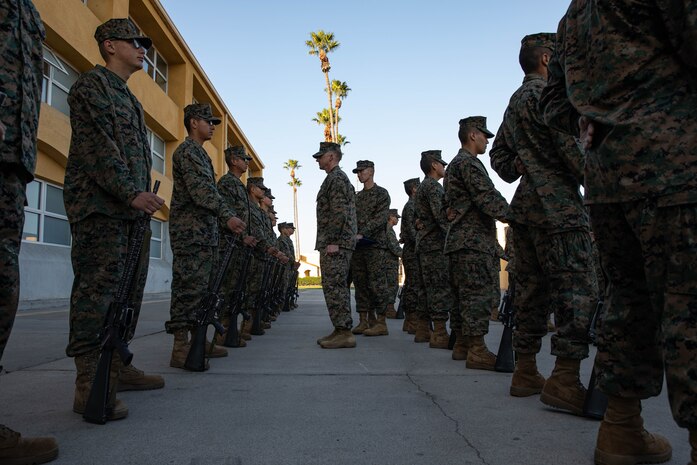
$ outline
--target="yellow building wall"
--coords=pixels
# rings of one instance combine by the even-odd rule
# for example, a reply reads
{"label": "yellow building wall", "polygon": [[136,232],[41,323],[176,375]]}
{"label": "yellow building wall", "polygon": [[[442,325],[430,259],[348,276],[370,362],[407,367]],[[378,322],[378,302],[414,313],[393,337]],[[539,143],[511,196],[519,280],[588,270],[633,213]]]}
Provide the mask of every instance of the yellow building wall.
{"label": "yellow building wall", "polygon": [[[97,26],[111,18],[131,17],[147,36],[153,38],[153,46],[168,64],[168,76],[167,93],[163,90],[144,72],[137,72],[128,80],[128,86],[143,106],[147,126],[166,143],[165,175],[153,170],[153,180],[161,180],[160,194],[169,205],[172,192],[172,154],[186,136],[183,120],[183,108],[194,100],[210,103],[215,114],[220,116],[223,122],[217,129],[212,140],[205,144],[218,178],[227,172],[223,150],[229,145],[244,145],[252,158],[249,171],[254,175],[261,175],[264,165],[192,53],[158,0],[87,0],[86,4],[79,0],[33,0],[47,30],[46,45],[57,53],[79,72],[85,72],[97,64],[104,64],[93,36]],[[38,155],[36,177],[63,186],[71,133],[69,117],[44,102],[41,109],[38,136]],[[166,208],[155,216],[165,221],[169,215]]]}

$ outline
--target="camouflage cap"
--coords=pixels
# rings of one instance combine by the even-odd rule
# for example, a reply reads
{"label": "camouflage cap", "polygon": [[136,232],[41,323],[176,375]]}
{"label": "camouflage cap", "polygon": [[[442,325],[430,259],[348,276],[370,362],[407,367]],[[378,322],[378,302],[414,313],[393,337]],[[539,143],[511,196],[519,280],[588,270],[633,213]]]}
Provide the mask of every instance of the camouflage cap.
{"label": "camouflage cap", "polygon": [[352,170],[353,173],[357,173],[362,170],[368,168],[374,168],[374,164],[372,161],[368,160],[359,160],[356,165],[356,168]]}
{"label": "camouflage cap", "polygon": [[389,209],[388,217],[389,216],[394,216],[397,218],[401,218],[401,216],[399,214],[397,209]]}
{"label": "camouflage cap", "polygon": [[521,41],[521,49],[531,47],[544,47],[552,50],[556,49],[555,48],[556,33],[539,33],[535,34],[526,35]]}
{"label": "camouflage cap", "polygon": [[224,152],[226,156],[231,157],[235,157],[243,159],[249,161],[253,158],[248,155],[244,146],[238,145],[239,146],[234,146],[226,148]]}
{"label": "camouflage cap", "polygon": [[194,118],[205,120],[217,125],[221,123],[221,119],[213,116],[211,106],[209,103],[196,103],[188,105],[184,108],[184,113],[185,119]]}
{"label": "camouflage cap", "polygon": [[442,159],[441,155],[442,151],[440,150],[429,150],[421,153],[422,159],[425,158],[429,158],[433,160],[433,161],[437,161],[444,165],[442,166],[447,166],[447,163]]}
{"label": "camouflage cap", "polygon": [[262,190],[266,190],[267,189],[263,182],[264,181],[263,177],[249,177],[247,180],[247,185],[253,185],[262,189]]}
{"label": "camouflage cap", "polygon": [[126,18],[121,18],[117,19],[111,19],[97,27],[95,32],[94,37],[99,44],[108,39],[117,39],[124,40],[137,39],[145,49],[149,49],[152,45],[152,40],[149,38],[142,35],[130,19]]}
{"label": "camouflage cap", "polygon": [[279,222],[281,223],[277,223],[277,228],[279,231],[279,232],[286,228],[287,227],[287,223],[283,222]]}
{"label": "camouflage cap", "polygon": [[265,195],[272,200],[276,198],[272,195],[272,192],[270,188],[266,188],[265,191]]}
{"label": "camouflage cap", "polygon": [[339,144],[330,142],[320,142],[319,151],[311,156],[315,157],[313,158],[318,158],[325,154],[326,152],[330,151],[334,151],[341,154],[341,149]]}
{"label": "camouflage cap", "polygon": [[407,195],[411,195],[411,191],[414,187],[418,187],[420,183],[420,179],[418,178],[412,178],[405,181],[404,182],[404,188]]}
{"label": "camouflage cap", "polygon": [[293,223],[287,222],[285,223],[287,228],[289,228],[296,229]]}
{"label": "camouflage cap", "polygon": [[459,123],[460,126],[464,126],[473,127],[480,130],[488,138],[492,138],[496,136],[488,130],[486,126],[487,117],[481,116],[472,116],[460,120]]}

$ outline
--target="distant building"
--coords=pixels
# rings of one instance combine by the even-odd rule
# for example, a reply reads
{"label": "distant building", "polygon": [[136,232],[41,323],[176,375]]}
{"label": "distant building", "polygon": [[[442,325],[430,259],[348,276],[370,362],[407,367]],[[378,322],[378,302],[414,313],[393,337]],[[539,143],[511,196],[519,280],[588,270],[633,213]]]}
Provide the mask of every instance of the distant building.
{"label": "distant building", "polygon": [[300,266],[298,270],[300,277],[317,277],[321,276],[321,270],[319,265],[314,264],[307,261],[307,257],[304,255],[300,255],[299,262],[300,262]]}

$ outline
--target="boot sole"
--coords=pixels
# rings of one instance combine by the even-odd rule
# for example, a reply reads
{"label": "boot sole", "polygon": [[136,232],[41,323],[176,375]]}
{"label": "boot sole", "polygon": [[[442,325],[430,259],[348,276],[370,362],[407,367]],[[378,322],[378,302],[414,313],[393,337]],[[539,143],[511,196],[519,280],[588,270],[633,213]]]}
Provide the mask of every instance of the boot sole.
{"label": "boot sole", "polygon": [[223,358],[228,356],[227,350],[224,354],[218,354],[210,353],[206,353],[206,358]]}
{"label": "boot sole", "polygon": [[494,365],[482,364],[478,362],[470,362],[469,359],[466,363],[466,368],[471,369],[480,370],[491,371],[495,371],[495,367]]}
{"label": "boot sole", "polygon": [[[570,403],[544,392],[544,389],[540,396],[540,401],[544,404],[551,407],[562,410],[568,413],[579,416],[583,416],[583,411],[582,406],[579,408]],[[643,463],[641,462],[628,462],[631,463]],[[658,463],[656,462],[645,462],[648,463]]]}
{"label": "boot sole", "polygon": [[130,391],[134,391],[155,390],[164,388],[164,383],[140,385],[138,384],[130,384],[119,382],[117,388],[117,392]]}
{"label": "boot sole", "polygon": [[55,448],[40,454],[29,457],[7,458],[0,458],[3,464],[8,465],[30,465],[41,464],[49,462],[57,458],[59,451],[58,447]]}
{"label": "boot sole", "polygon": [[448,343],[447,341],[444,343],[433,343],[429,342],[429,348],[438,349],[448,349]]}
{"label": "boot sole", "polygon": [[663,463],[669,461],[672,456],[672,450],[669,451],[662,454],[657,454],[633,456],[620,455],[607,453],[597,448],[595,449],[594,460],[596,465],[626,465],[649,464]]}
{"label": "boot sole", "polygon": [[380,331],[382,332],[374,333],[363,332],[363,336],[369,337],[382,336],[386,336],[390,334],[386,331]]}
{"label": "boot sole", "polygon": [[542,388],[517,387],[511,386],[509,392],[511,396],[518,397],[527,397],[539,394],[542,392]]}
{"label": "boot sole", "polygon": [[353,348],[357,347],[355,342],[352,344],[343,344],[335,346],[320,344],[320,347],[324,349],[334,349],[349,348]]}

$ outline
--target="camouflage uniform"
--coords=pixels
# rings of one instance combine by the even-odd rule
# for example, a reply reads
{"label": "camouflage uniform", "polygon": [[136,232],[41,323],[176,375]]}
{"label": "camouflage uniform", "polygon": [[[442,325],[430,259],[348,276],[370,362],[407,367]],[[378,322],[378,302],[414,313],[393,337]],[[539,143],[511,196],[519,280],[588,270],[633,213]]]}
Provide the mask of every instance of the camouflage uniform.
{"label": "camouflage uniform", "polygon": [[0,48],[3,64],[0,70],[0,98],[5,99],[1,106],[0,118],[6,129],[4,140],[0,142],[0,211],[2,218],[0,225],[0,239],[2,243],[0,250],[0,362],[14,322],[19,296],[19,255],[24,219],[24,206],[26,202],[26,184],[33,179],[36,162],[36,140],[40,105],[43,59],[41,43],[46,35],[40,18],[31,1],[19,0],[0,3],[0,15],[3,19],[0,31]]}
{"label": "camouflage uniform", "polygon": [[581,114],[594,122],[593,146],[586,152],[585,193],[594,234],[608,281],[605,313],[599,335],[596,368],[600,389],[608,395],[634,399],[659,395],[665,371],[672,414],[681,427],[697,429],[697,236],[697,98],[695,72],[697,64],[694,46],[696,7],[695,2],[633,2],[610,0],[601,3],[572,1],[557,33],[557,53],[549,65],[550,79],[540,101],[547,124],[578,136],[578,119]]}
{"label": "camouflage uniform", "polygon": [[[521,178],[506,218],[513,226],[513,239],[516,246],[515,298],[516,322],[513,341],[515,350],[520,353],[538,353],[541,346],[541,338],[547,334],[547,315],[553,310],[557,330],[551,339],[551,354],[572,359],[585,359],[588,355],[588,328],[596,303],[597,291],[594,284],[594,272],[588,218],[579,189],[582,178],[583,156],[572,137],[549,128],[544,122],[538,108],[539,97],[547,81],[542,75],[526,74],[522,85],[512,96],[490,153],[491,165],[503,180],[511,183]],[[553,34],[537,34],[523,39],[523,47],[542,46],[553,48]],[[521,176],[518,172],[515,163],[516,158],[525,166],[525,173]]]}
{"label": "camouflage uniform", "polygon": [[[290,237],[282,234],[279,238],[279,250],[287,256],[289,257],[289,261],[285,268],[284,272],[285,276],[282,282],[284,301],[292,285],[294,289],[295,284],[291,279],[294,273],[294,262],[295,253],[293,243]],[[289,227],[287,223],[280,223],[279,228]]]}
{"label": "camouflage uniform", "polygon": [[403,252],[392,226],[388,224],[386,227],[386,231],[388,250],[385,259],[385,264],[384,273],[386,277],[389,291],[388,296],[388,303],[394,303],[397,297],[399,286],[399,260]]}
{"label": "camouflage uniform", "polygon": [[[506,200],[495,188],[485,168],[477,156],[461,148],[447,168],[444,181],[446,202],[448,207],[456,211],[457,216],[450,224],[445,242],[444,250],[450,265],[452,291],[459,307],[457,312],[458,318],[454,318],[451,327],[458,329],[458,324],[462,324],[462,334],[468,336],[482,336],[488,333],[491,310],[496,306],[500,297],[499,270],[495,219],[502,219],[508,206]],[[462,119],[461,124],[473,124],[483,132],[486,130],[485,123],[473,118]]]}
{"label": "camouflage uniform", "polygon": [[[355,191],[349,179],[338,165],[328,173],[321,186],[317,196],[316,203],[317,233],[315,247],[320,253],[320,265],[322,273],[322,285],[325,299],[331,320],[336,329],[351,329],[352,323],[351,313],[350,292],[348,284],[348,278],[357,230],[355,199]],[[326,254],[327,245],[339,245],[339,253],[332,255]]]}
{"label": "camouflage uniform", "polygon": [[[419,263],[415,248],[416,235],[415,222],[414,199],[410,197],[402,211],[402,217],[400,227],[400,238],[403,243],[402,261],[404,268],[405,279],[402,291],[402,298],[404,311],[408,314],[415,312],[422,306],[419,296],[423,296],[423,292],[419,290],[421,281]],[[414,184],[418,185],[420,182],[417,177],[404,183],[409,183],[407,191]]]}
{"label": "camouflage uniform", "polygon": [[[245,309],[251,314],[256,311],[259,304],[259,300],[262,289],[264,271],[268,261],[272,259],[266,252],[268,248],[275,247],[275,235],[269,234],[270,230],[267,226],[268,217],[255,199],[251,198],[251,194],[247,194],[250,196],[249,211],[249,221],[248,226],[250,235],[256,238],[258,242],[251,259],[247,277],[246,290]],[[248,178],[247,182],[264,189],[263,178]]]}
{"label": "camouflage uniform", "polygon": [[[193,313],[208,289],[210,280],[215,271],[219,238],[219,219],[225,222],[237,215],[223,199],[216,186],[215,173],[209,156],[201,144],[187,137],[185,141],[177,147],[173,155],[173,189],[170,214],[170,235],[173,257],[172,299],[170,310],[170,320],[165,323],[166,331],[170,333],[190,327],[193,323]],[[210,107],[206,104],[194,104],[185,108],[185,115],[199,116],[199,114],[210,113]]]}
{"label": "camouflage uniform", "polygon": [[[374,312],[379,315],[384,314],[386,310],[386,306],[395,300],[390,301],[391,288],[384,272],[384,263],[388,259],[386,225],[390,203],[390,197],[387,190],[375,184],[372,188],[362,190],[356,193],[355,200],[358,233],[366,239],[374,241],[372,245],[362,245],[358,243],[351,259],[351,277],[355,288],[356,312]],[[359,161],[357,170],[362,166]],[[373,167],[372,161],[370,165],[365,167]]]}
{"label": "camouflage uniform", "polygon": [[[70,338],[66,353],[73,358],[99,349],[99,337],[110,302],[114,300],[124,268],[130,230],[134,220],[144,213],[129,206],[138,194],[150,190],[151,180],[151,156],[142,107],[119,76],[100,65],[81,75],[71,89],[68,99],[72,131],[70,148],[65,177],[64,201],[72,236],[71,256],[74,274],[70,310]],[[137,318],[147,275],[147,265],[142,269],[130,300],[134,302]],[[149,240],[141,252],[145,257],[149,257]]]}
{"label": "camouflage uniform", "polygon": [[[450,268],[443,251],[444,243],[448,228],[448,222],[446,214],[444,189],[440,183],[431,177],[426,176],[419,186],[414,200],[415,218],[421,222],[423,228],[417,230],[416,243],[416,250],[418,257],[421,275],[421,282],[419,288],[422,293],[419,300],[427,304],[416,307],[419,320],[438,320],[447,321],[450,313],[454,308],[454,301],[450,286]],[[439,159],[441,152],[437,150]]]}

